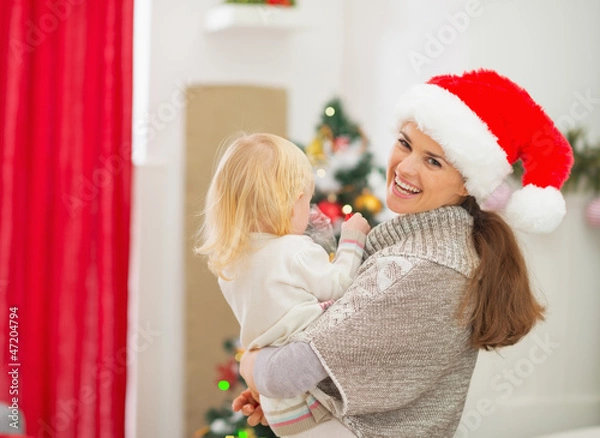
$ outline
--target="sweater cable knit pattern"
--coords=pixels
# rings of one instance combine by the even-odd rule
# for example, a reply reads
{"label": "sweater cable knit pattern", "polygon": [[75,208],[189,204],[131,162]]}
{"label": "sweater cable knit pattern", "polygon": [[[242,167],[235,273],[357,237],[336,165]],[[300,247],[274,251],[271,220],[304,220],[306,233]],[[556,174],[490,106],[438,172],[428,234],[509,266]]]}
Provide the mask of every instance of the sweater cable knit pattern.
{"label": "sweater cable knit pattern", "polygon": [[418,257],[435,262],[455,270],[468,277],[479,260],[471,243],[472,239],[471,234],[473,219],[466,210],[461,207],[443,207],[436,210],[400,216],[381,224],[374,228],[368,236],[365,253],[366,258],[378,251],[388,249],[397,255],[403,254]]}

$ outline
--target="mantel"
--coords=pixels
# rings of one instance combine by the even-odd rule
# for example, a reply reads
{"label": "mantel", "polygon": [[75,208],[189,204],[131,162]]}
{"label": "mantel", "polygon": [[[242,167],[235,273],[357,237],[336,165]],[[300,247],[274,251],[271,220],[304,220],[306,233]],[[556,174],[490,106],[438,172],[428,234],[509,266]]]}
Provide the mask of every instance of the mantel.
{"label": "mantel", "polygon": [[215,7],[211,8],[207,14],[205,22],[205,29],[209,32],[218,32],[233,29],[271,29],[283,31],[290,31],[303,29],[308,27],[308,23],[305,17],[297,7],[273,6],[253,4],[222,4]]}

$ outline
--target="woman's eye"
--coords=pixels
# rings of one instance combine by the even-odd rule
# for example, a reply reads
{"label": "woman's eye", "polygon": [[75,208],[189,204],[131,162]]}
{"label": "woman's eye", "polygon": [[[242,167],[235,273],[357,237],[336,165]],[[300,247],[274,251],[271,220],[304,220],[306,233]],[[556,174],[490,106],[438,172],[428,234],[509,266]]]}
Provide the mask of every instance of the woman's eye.
{"label": "woman's eye", "polygon": [[429,159],[428,157],[428,163],[432,165],[437,167],[441,167],[441,163],[435,159],[430,157]]}
{"label": "woman's eye", "polygon": [[397,140],[399,141],[400,145],[409,150],[411,150],[411,148],[408,142],[405,140],[401,138]]}

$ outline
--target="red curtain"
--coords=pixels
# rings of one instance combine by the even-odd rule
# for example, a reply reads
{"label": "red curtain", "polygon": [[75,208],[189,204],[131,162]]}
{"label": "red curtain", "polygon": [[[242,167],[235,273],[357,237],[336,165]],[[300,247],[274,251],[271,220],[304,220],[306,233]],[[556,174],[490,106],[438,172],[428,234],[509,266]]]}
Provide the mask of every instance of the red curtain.
{"label": "red curtain", "polygon": [[133,0],[3,0],[0,9],[0,105],[1,142],[0,233],[0,359],[0,401],[12,406],[3,416],[23,411],[27,436],[80,437],[124,437],[127,351],[126,347],[129,240],[130,236],[132,53]]}

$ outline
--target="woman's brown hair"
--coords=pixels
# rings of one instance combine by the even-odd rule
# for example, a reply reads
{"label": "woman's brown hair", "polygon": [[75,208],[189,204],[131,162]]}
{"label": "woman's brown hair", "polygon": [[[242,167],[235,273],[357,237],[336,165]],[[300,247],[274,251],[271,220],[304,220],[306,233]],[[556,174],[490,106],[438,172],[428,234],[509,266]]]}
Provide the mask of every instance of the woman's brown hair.
{"label": "woman's brown hair", "polygon": [[473,233],[473,242],[480,259],[480,263],[469,282],[466,292],[459,309],[459,315],[466,315],[467,322],[472,328],[471,341],[472,347],[490,350],[505,346],[513,345],[526,335],[537,322],[544,319],[544,307],[537,301],[532,292],[526,264],[512,229],[508,225],[496,212],[482,211],[473,196],[468,196],[461,205],[471,214],[474,220]]}

